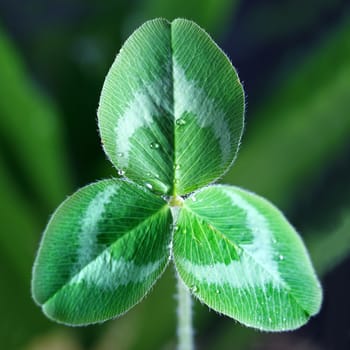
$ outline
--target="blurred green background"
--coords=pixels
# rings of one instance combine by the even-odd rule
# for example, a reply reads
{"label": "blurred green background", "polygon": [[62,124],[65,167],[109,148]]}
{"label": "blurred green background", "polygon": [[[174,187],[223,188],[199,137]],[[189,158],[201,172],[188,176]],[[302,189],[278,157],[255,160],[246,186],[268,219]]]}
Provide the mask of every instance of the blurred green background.
{"label": "blurred green background", "polygon": [[105,74],[122,44],[135,28],[148,19],[161,16],[166,18],[185,17],[194,20],[208,31],[230,57],[238,71],[245,87],[247,98],[246,130],[238,160],[222,181],[247,188],[267,197],[282,209],[304,238],[324,287],[325,297],[321,313],[297,332],[274,334],[257,332],[208,310],[206,306],[195,303],[195,332],[198,349],[297,349],[350,349],[350,35],[350,2],[337,0],[179,0],[175,1],[155,0],[102,1],[82,0],[46,1],[42,0],[18,1],[1,0],[0,5],[0,321],[0,349],[43,350],[174,349],[176,342],[176,299],[174,271],[171,266],[145,301],[121,318],[99,325],[83,328],[67,328],[48,321],[30,298],[31,267],[41,234],[50,215],[59,203],[78,188],[94,180],[114,176],[115,172],[102,151],[96,125],[96,109]]}

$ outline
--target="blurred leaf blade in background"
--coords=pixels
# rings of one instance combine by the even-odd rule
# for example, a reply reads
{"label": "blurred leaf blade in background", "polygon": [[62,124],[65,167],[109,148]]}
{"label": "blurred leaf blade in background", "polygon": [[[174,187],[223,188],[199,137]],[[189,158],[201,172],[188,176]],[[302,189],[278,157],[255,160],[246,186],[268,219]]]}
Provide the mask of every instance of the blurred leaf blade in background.
{"label": "blurred leaf blade in background", "polygon": [[12,174],[8,172],[5,162],[0,153],[0,186],[1,200],[4,205],[1,205],[0,216],[1,227],[0,232],[0,274],[2,281],[0,289],[0,312],[4,321],[0,325],[0,333],[1,343],[4,348],[13,349],[20,349],[22,345],[30,341],[33,335],[46,329],[49,322],[42,317],[33,303],[30,293],[30,283],[31,267],[33,260],[39,234],[41,230],[40,221],[36,212],[32,206],[18,190]]}
{"label": "blurred leaf blade in background", "polygon": [[329,272],[350,254],[350,209],[344,209],[337,221],[334,224],[334,229],[321,232],[309,232],[306,236],[306,242],[312,258],[315,263],[315,268],[319,274],[324,275]]}
{"label": "blurred leaf blade in background", "polygon": [[[19,192],[11,175],[6,168],[6,163],[2,160],[2,155],[0,152],[0,184],[1,200],[7,204],[1,207],[0,214],[1,229],[0,234],[0,248],[1,254],[6,256],[13,268],[17,269],[18,275],[22,277],[22,282],[27,283],[29,274],[31,267],[30,267],[37,244],[38,230],[40,233],[40,225],[34,211]],[[19,247],[13,242],[22,242]]]}
{"label": "blurred leaf blade in background", "polygon": [[4,32],[0,28],[0,64],[2,73],[1,78],[0,92],[2,97],[0,101],[0,133],[2,140],[2,146],[8,149],[19,170],[23,172],[23,177],[30,181],[29,186],[34,189],[36,194],[44,205],[54,205],[62,199],[62,194],[69,189],[70,183],[67,160],[60,117],[53,105],[37,88],[26,71],[23,62]]}
{"label": "blurred leaf blade in background", "polygon": [[[7,268],[2,264],[2,275],[6,281],[6,285],[2,289],[3,294],[1,298],[1,313],[7,321],[6,330],[1,329],[2,345],[11,349],[16,343],[16,348],[31,337],[31,333],[47,327],[48,322],[41,316],[37,314],[37,309],[33,307],[29,291],[30,286],[29,282],[31,271],[31,266],[41,229],[41,213],[47,212],[46,207],[55,206],[70,186],[70,182],[60,122],[60,117],[46,97],[38,90],[31,77],[24,67],[22,59],[3,30],[0,29],[0,55],[1,79],[0,90],[2,98],[0,100],[0,143],[1,147],[0,162],[0,185],[2,205],[0,215],[1,226],[0,235],[0,247],[1,255],[11,267]],[[21,309],[22,314],[13,311],[13,304]],[[34,197],[29,199],[29,194]],[[17,289],[16,293],[10,292]]]}

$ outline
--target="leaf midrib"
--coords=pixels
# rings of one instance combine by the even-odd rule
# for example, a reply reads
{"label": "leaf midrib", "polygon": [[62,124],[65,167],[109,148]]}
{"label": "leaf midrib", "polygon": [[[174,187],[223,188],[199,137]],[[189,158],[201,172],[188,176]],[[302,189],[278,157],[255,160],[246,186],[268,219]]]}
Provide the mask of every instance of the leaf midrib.
{"label": "leaf midrib", "polygon": [[173,22],[170,22],[170,60],[171,68],[172,76],[171,74],[172,84],[172,101],[173,131],[173,162],[172,166],[173,170],[172,189],[172,195],[176,197],[176,185],[175,187],[176,171],[175,167],[176,161],[176,126],[175,105],[175,87],[174,80],[175,82],[174,63],[174,58],[173,37]]}

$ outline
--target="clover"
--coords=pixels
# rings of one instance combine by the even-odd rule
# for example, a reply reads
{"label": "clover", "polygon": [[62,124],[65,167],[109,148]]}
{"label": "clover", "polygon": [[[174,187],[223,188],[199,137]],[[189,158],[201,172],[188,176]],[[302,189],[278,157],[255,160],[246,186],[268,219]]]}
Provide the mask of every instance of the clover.
{"label": "clover", "polygon": [[242,85],[230,61],[205,31],[189,20],[179,19],[169,22],[164,19],[155,19],[145,23],[131,35],[118,54],[104,82],[98,110],[98,124],[105,153],[118,172],[118,177],[93,183],[79,190],[60,205],[48,223],[34,264],[32,286],[33,297],[50,319],[70,325],[85,325],[108,320],[124,313],[143,299],[170,263],[174,263],[179,283],[179,318],[188,312],[189,293],[214,310],[248,326],[267,331],[292,330],[306,323],[310,317],[319,311],[322,298],[321,288],[302,240],[280,211],[264,198],[238,187],[212,184],[229,169],[236,157],[243,131],[245,103]]}

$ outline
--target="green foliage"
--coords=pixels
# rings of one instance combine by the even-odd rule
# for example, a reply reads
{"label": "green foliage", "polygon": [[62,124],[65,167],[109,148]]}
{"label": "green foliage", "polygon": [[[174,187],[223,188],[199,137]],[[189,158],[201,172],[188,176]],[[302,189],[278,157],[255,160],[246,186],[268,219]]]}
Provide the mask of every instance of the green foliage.
{"label": "green foliage", "polygon": [[171,215],[165,201],[142,188],[124,180],[105,180],[85,187],[66,200],[57,210],[47,227],[34,269],[33,292],[36,302],[42,305],[45,313],[51,318],[69,324],[83,324],[103,321],[126,311],[140,301],[163,271],[169,260],[169,249],[171,226]]}
{"label": "green foliage", "polygon": [[207,34],[193,23],[183,20],[175,20],[171,24],[165,20],[154,20],[143,25],[126,42],[107,76],[102,92],[99,110],[99,127],[105,151],[114,165],[120,173],[163,194],[186,194],[220,177],[229,166],[236,154],[242,131],[244,102],[242,88],[237,76],[226,56],[219,50]]}
{"label": "green foliage", "polygon": [[348,77],[350,73],[350,27],[349,22],[345,22],[310,54],[306,58],[303,63],[293,67],[290,79],[282,81],[262,105],[253,112],[256,118],[252,128],[248,125],[246,139],[235,168],[227,174],[224,180],[252,189],[267,196],[286,208],[300,191],[312,184],[314,178],[349,143],[350,121],[348,110],[348,100],[350,85]]}
{"label": "green foliage", "polygon": [[106,180],[85,187],[69,198],[57,209],[47,227],[35,263],[33,277],[33,296],[50,318],[69,324],[88,324],[108,319],[123,313],[142,299],[165,268],[172,254],[178,273],[192,293],[212,308],[236,319],[246,325],[264,330],[286,330],[300,327],[319,310],[322,294],[307,253],[299,236],[279,211],[264,199],[235,187],[211,186],[196,192],[186,199],[180,197],[208,185],[223,174],[235,159],[243,128],[244,101],[242,88],[235,71],[226,57],[205,32],[192,22],[185,20],[175,20],[171,23],[160,19],[147,22],[130,37],[117,57],[106,79],[102,92],[99,110],[99,126],[105,151],[123,179]]}
{"label": "green foliage", "polygon": [[348,243],[350,240],[350,210],[346,209],[337,219],[335,227],[331,230],[327,230],[327,231],[315,234],[309,233],[306,238],[309,248],[310,254],[315,264],[316,271],[320,274],[324,275],[329,272],[343,260],[347,257],[350,248]]}
{"label": "green foliage", "polygon": [[0,30],[0,63],[2,74],[0,92],[5,98],[0,98],[0,135],[2,139],[2,146],[10,151],[17,164],[18,169],[24,173],[29,183],[34,189],[35,193],[45,205],[56,205],[61,199],[62,193],[66,192],[69,187],[69,178],[66,169],[66,160],[64,156],[64,151],[59,114],[50,101],[42,96],[38,90],[30,81],[22,62],[16,51],[8,41],[6,35]]}
{"label": "green foliage", "polygon": [[186,284],[191,287],[192,293],[215,310],[232,317],[247,325],[270,331],[293,329],[306,322],[310,316],[318,312],[321,298],[321,290],[316,278],[310,261],[300,238],[281,212],[264,199],[244,190],[231,186],[212,186],[197,192],[186,200],[179,216],[174,237],[174,258],[177,269]]}
{"label": "green foliage", "polygon": [[1,225],[0,235],[1,275],[2,280],[0,308],[4,321],[0,329],[0,335],[3,347],[14,349],[20,348],[33,336],[47,327],[48,323],[37,311],[28,292],[30,286],[31,266],[35,252],[43,214],[43,208],[56,206],[70,187],[60,124],[60,117],[54,107],[31,80],[22,58],[9,39],[4,31],[0,28],[0,63],[2,75],[0,87],[1,96],[0,103],[0,181],[1,203],[0,219]]}

